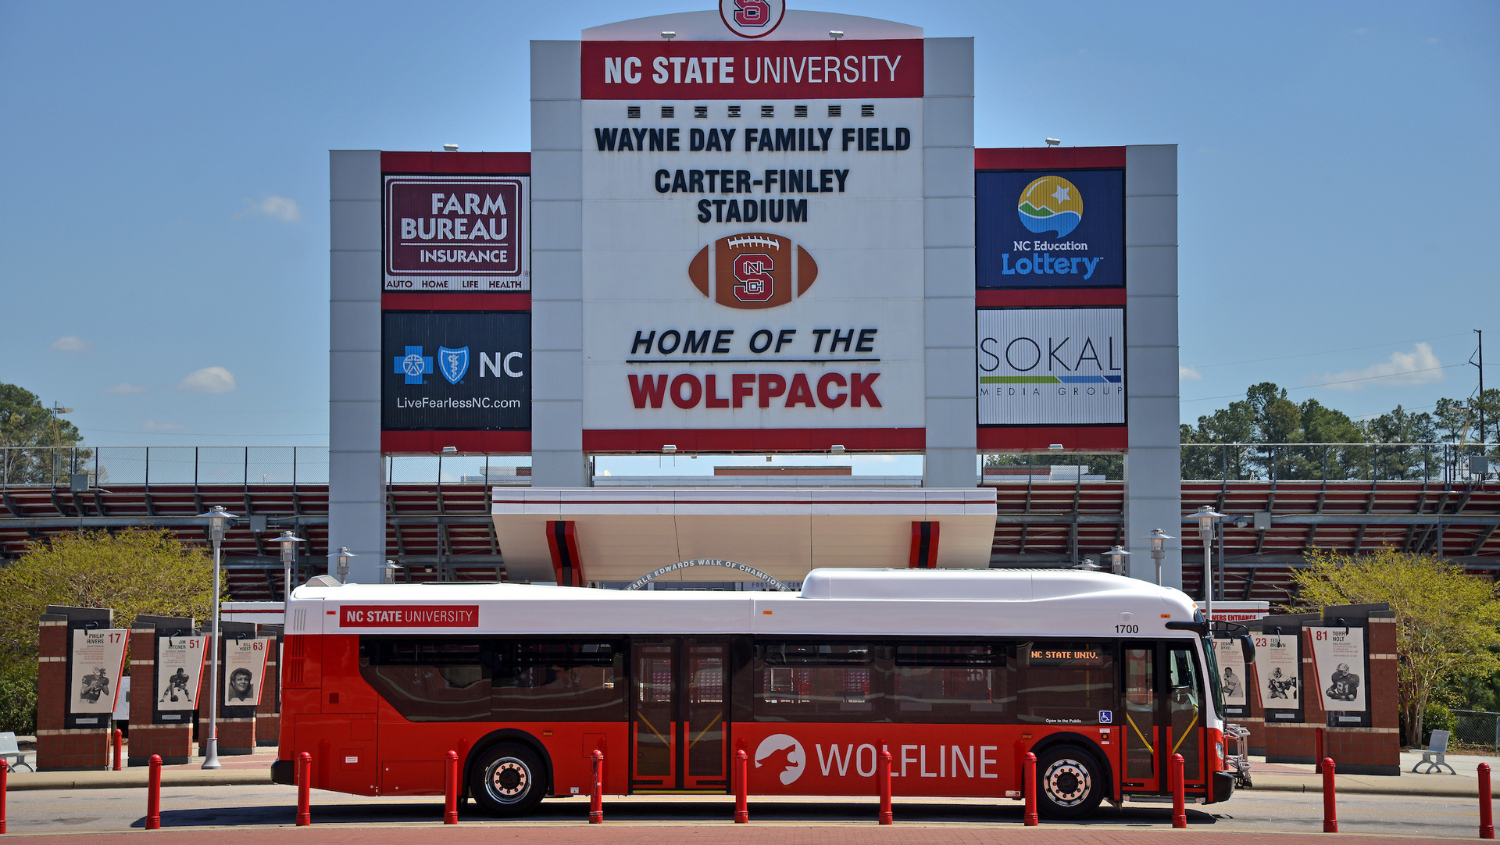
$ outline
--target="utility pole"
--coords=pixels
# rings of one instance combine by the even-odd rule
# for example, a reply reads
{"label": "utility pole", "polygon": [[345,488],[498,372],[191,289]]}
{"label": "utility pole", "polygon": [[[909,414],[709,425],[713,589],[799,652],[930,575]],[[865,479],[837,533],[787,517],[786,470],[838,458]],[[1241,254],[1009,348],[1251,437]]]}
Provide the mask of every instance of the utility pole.
{"label": "utility pole", "polygon": [[74,409],[61,407],[55,400],[51,409],[53,417],[52,425],[54,434],[52,455],[53,454],[51,483],[55,484],[58,476],[58,459],[60,455],[60,448],[58,418],[59,414],[72,413]]}
{"label": "utility pole", "polygon": [[1482,449],[1486,442],[1486,423],[1484,413],[1484,404],[1485,398],[1484,394],[1482,330],[1474,329],[1478,336],[1477,367],[1479,371],[1478,384],[1479,389],[1478,396],[1479,422],[1479,440]]}

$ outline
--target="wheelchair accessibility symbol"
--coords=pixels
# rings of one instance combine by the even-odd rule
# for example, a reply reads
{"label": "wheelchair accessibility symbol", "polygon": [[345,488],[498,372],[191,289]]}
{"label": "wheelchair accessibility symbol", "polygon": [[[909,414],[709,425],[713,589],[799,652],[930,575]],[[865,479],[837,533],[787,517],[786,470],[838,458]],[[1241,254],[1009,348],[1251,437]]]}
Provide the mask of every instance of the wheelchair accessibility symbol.
{"label": "wheelchair accessibility symbol", "polygon": [[1098,722],[1101,724],[1112,724],[1112,711],[1108,710],[1098,711]]}

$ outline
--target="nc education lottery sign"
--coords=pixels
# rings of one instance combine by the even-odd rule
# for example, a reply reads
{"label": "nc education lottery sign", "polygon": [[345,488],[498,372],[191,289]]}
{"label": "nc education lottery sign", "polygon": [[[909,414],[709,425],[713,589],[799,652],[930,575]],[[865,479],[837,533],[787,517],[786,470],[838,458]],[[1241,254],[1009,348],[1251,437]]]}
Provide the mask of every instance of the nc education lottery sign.
{"label": "nc education lottery sign", "polygon": [[588,430],[693,429],[921,428],[923,424],[923,296],[922,41],[818,41],[582,42],[584,429]]}
{"label": "nc education lottery sign", "polygon": [[977,401],[979,425],[1119,425],[1125,423],[1125,359],[1124,308],[1017,308],[1013,309],[982,309],[977,312]]}

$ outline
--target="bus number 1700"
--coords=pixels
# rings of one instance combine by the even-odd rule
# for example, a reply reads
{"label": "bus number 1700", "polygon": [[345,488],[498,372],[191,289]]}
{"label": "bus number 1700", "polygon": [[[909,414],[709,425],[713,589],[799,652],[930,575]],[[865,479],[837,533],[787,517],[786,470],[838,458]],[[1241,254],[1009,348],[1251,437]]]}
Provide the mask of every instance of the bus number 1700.
{"label": "bus number 1700", "polygon": [[1117,633],[1125,633],[1134,634],[1139,632],[1139,626],[1135,624],[1117,624],[1115,627]]}

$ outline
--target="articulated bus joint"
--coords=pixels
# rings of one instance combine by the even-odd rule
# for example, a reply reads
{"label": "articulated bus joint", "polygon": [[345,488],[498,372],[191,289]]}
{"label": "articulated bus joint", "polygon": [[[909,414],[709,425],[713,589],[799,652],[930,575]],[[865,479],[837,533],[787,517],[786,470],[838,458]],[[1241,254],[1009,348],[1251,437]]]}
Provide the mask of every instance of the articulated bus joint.
{"label": "articulated bus joint", "polygon": [[503,742],[515,742],[525,745],[535,752],[542,761],[546,770],[544,781],[544,795],[554,795],[554,766],[548,750],[540,740],[530,733],[512,728],[506,728],[489,733],[477,740],[469,750],[467,758],[464,763],[461,794],[467,794],[473,773],[474,764],[485,751],[494,746]]}

